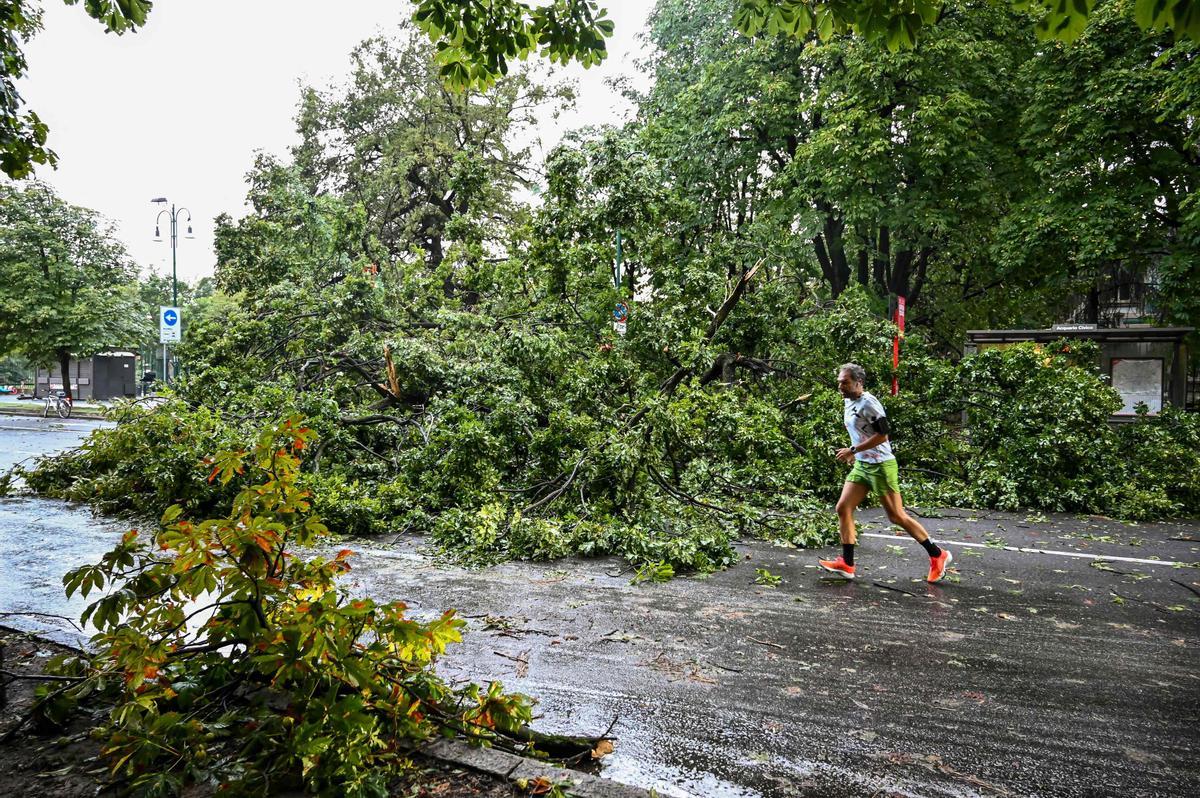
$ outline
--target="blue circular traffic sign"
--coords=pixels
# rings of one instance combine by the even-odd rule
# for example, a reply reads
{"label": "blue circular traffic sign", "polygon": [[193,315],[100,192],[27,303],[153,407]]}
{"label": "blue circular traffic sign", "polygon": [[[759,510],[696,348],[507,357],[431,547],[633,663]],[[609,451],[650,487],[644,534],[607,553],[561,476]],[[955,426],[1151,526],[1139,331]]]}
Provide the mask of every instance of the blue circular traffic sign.
{"label": "blue circular traffic sign", "polygon": [[627,320],[629,311],[627,304],[623,302],[617,302],[613,311],[613,317],[616,322],[624,322]]}
{"label": "blue circular traffic sign", "polygon": [[173,309],[169,309],[163,312],[163,321],[168,326],[174,326],[178,320],[178,313]]}

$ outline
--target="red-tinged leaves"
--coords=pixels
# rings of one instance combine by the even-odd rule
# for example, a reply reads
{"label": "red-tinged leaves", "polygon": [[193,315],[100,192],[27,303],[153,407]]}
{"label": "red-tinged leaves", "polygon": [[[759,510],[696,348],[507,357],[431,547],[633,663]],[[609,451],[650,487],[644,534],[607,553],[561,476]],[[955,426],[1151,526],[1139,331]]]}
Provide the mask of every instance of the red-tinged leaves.
{"label": "red-tinged leaves", "polygon": [[[210,480],[226,484],[242,471],[247,475],[220,518],[186,519],[182,503],[167,511],[154,541],[172,556],[162,557],[131,531],[100,565],[79,567],[64,578],[66,590],[86,593],[112,583],[108,592],[85,611],[98,634],[99,661],[126,680],[113,712],[106,754],[122,774],[153,773],[177,779],[211,766],[212,754],[205,751],[215,737],[210,718],[258,743],[256,760],[233,764],[255,773],[267,762],[301,762],[310,779],[343,778],[344,758],[329,752],[350,752],[355,757],[354,774],[374,772],[396,761],[395,738],[372,743],[377,728],[398,729],[400,737],[426,738],[442,729],[448,712],[457,727],[480,722],[499,729],[530,721],[529,703],[490,690],[485,700],[473,686],[453,689],[432,670],[437,655],[459,636],[463,622],[450,613],[428,623],[404,618],[405,604],[395,601],[380,611],[373,599],[348,597],[334,580],[349,569],[352,549],[342,549],[330,560],[293,556],[287,545],[319,543],[329,532],[310,511],[307,492],[296,487],[301,462],[290,453],[306,448],[313,432],[292,420],[261,435],[253,452],[225,451],[210,459]],[[277,704],[253,699],[265,678],[282,701]],[[207,602],[209,615],[189,615]]]}

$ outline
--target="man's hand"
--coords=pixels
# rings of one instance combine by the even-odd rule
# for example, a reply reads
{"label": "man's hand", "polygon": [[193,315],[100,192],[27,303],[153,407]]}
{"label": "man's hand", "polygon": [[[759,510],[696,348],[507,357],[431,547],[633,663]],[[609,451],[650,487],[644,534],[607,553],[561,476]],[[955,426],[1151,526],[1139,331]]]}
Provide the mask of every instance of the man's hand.
{"label": "man's hand", "polygon": [[835,456],[837,460],[848,465],[853,462],[855,458],[854,453],[849,447],[845,448],[842,448],[837,451]]}

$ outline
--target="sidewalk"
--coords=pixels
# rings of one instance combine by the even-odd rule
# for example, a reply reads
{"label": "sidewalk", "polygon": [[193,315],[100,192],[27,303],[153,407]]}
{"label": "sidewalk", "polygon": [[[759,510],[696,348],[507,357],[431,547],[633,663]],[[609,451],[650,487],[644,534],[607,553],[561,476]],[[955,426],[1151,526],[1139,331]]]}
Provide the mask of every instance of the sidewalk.
{"label": "sidewalk", "polygon": [[[42,416],[45,402],[41,399],[27,400],[19,400],[14,395],[0,396],[0,415]],[[72,408],[71,418],[103,418],[103,412],[107,405],[105,403],[75,402]],[[50,413],[51,417],[58,418],[52,409]]]}

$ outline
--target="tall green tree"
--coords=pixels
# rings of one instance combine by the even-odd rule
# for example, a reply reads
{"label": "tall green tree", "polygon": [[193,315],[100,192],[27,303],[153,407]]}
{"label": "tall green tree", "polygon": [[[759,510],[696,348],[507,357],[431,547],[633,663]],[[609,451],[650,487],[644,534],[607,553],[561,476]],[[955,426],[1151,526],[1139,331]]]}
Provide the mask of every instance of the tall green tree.
{"label": "tall green tree", "polygon": [[1187,323],[1197,319],[1184,307],[1200,293],[1194,281],[1177,279],[1200,257],[1200,220],[1191,211],[1200,182],[1200,155],[1194,104],[1180,103],[1187,86],[1200,83],[1200,50],[1194,42],[1172,42],[1169,36],[1145,34],[1133,22],[1134,1],[1114,0],[1097,9],[1087,30],[1071,47],[1047,46],[1021,67],[1015,79],[1031,88],[1020,117],[1020,148],[1037,179],[1002,222],[994,247],[998,270],[989,280],[997,285],[1019,275],[1026,280],[1051,278],[1086,297],[1083,311],[1086,321],[1099,322],[1099,292],[1115,283],[1149,284],[1161,278],[1174,320]]}
{"label": "tall green tree", "polygon": [[387,261],[410,258],[419,250],[430,270],[442,273],[449,294],[468,279],[458,272],[487,258],[518,206],[513,194],[532,185],[531,128],[539,115],[552,111],[566,90],[544,85],[524,72],[512,74],[485,91],[462,94],[448,93],[432,63],[433,47],[412,27],[402,27],[395,37],[370,39],[352,53],[353,69],[346,89],[321,92],[310,88],[304,92],[297,121],[302,143],[293,152],[295,164],[314,196],[334,193],[349,206],[360,206],[365,212],[363,251],[369,250],[367,238],[377,240]]}
{"label": "tall green tree", "polygon": [[990,220],[997,219],[1030,176],[1016,149],[1016,125],[1025,89],[1011,77],[1034,52],[1034,38],[1003,9],[986,7],[944,18],[914,49],[893,53],[850,36],[798,43],[787,37],[750,40],[724,30],[735,0],[667,0],[658,5],[651,21],[656,83],[642,107],[646,146],[665,163],[672,180],[689,199],[697,247],[768,252],[799,267],[797,277],[817,273],[833,297],[855,282],[882,296],[898,294],[917,304],[931,272],[938,268],[967,269],[985,248]]}
{"label": "tall green tree", "polygon": [[41,366],[60,365],[65,390],[71,395],[70,359],[89,356],[105,349],[134,346],[148,334],[151,318],[145,315],[137,293],[136,268],[109,227],[96,212],[68,204],[42,183],[29,183],[22,186],[0,185],[0,353],[20,355]]}

